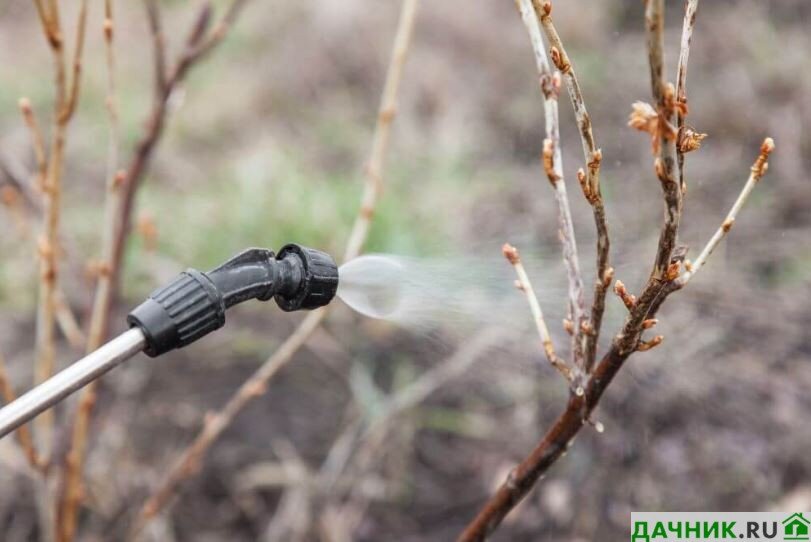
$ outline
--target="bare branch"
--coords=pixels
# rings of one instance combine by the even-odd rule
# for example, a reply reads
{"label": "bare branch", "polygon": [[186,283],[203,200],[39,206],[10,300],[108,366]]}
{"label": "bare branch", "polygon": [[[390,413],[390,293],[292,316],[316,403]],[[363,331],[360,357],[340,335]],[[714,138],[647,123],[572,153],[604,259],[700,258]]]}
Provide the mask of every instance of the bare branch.
{"label": "bare branch", "polygon": [[[184,450],[161,484],[146,501],[141,509],[131,532],[138,534],[161,510],[167,506],[183,481],[195,475],[199,470],[209,448],[249,402],[264,392],[270,379],[292,359],[294,355],[321,323],[327,313],[326,307],[309,314],[276,351],[255,373],[248,378],[219,412],[207,417],[203,428],[189,447]],[[382,170],[387,149],[391,124],[394,117],[401,78],[416,14],[418,0],[403,0],[391,58],[388,68],[370,155],[366,172],[366,181],[359,211],[346,247],[345,258],[353,258],[359,254],[366,239],[382,185]]]}
{"label": "bare branch", "polygon": [[166,50],[165,37],[162,28],[160,9],[157,0],[145,0],[148,21],[153,43],[154,57],[155,83],[155,94],[158,100],[164,95],[166,88]]}
{"label": "bare branch", "polygon": [[45,178],[47,171],[47,166],[44,139],[32,107],[28,98],[23,97],[19,101],[19,106],[23,116],[26,125],[30,131],[37,169],[37,179],[36,186],[40,191],[44,191]]}
{"label": "bare branch", "polygon": [[[774,146],[772,139],[765,140],[746,186],[719,230],[702,253],[695,266],[678,280],[678,269],[683,255],[674,251],[681,211],[682,197],[677,169],[675,131],[669,123],[676,112],[684,113],[684,104],[677,101],[674,87],[665,83],[663,77],[663,42],[664,0],[646,0],[646,17],[652,90],[657,107],[655,111],[656,153],[655,168],[665,194],[665,213],[656,258],[651,276],[638,298],[633,297],[618,280],[616,289],[629,311],[621,330],[615,337],[609,350],[602,358],[588,378],[584,396],[571,395],[565,410],[531,453],[510,474],[507,480],[488,501],[458,539],[465,542],[485,540],[498,526],[505,516],[518,504],[550,466],[564,454],[579,431],[588,421],[604,392],[629,356],[637,351],[649,350],[662,342],[662,335],[647,341],[641,340],[642,332],[656,325],[656,314],[670,294],[680,289],[701,266],[732,225],[737,214],[757,181],[766,171],[768,157]],[[566,67],[571,65],[558,48],[556,56],[560,65]],[[647,114],[637,118],[639,127],[648,124]]]}
{"label": "bare branch", "polygon": [[749,176],[743,188],[723,222],[704,248],[696,260],[690,265],[690,269],[680,276],[679,282],[685,286],[700,269],[705,265],[708,258],[732,228],[739,212],[745,204],[754,188],[768,169],[768,158],[776,146],[772,138],[766,138],[761,146],[760,153],[753,165]]}
{"label": "bare branch", "polygon": [[47,10],[46,6],[43,4],[43,0],[32,0],[37,10],[38,16],[42,25],[43,33],[50,42],[54,40],[52,36],[53,26],[50,20]]}
{"label": "bare branch", "polygon": [[[54,124],[51,134],[51,142],[42,189],[44,202],[44,216],[41,235],[37,243],[40,266],[40,281],[37,317],[35,363],[35,381],[40,384],[54,373],[55,359],[54,328],[56,308],[56,292],[58,276],[61,181],[66,129],[78,100],[81,66],[86,18],[86,0],[81,3],[76,31],[76,45],[74,61],[74,81],[69,96],[66,85],[66,62],[58,6],[55,0],[50,0],[46,11],[42,5],[37,6],[43,20],[43,27],[54,58],[55,80]],[[41,445],[40,453],[48,462],[52,440],[54,417],[50,410],[41,414],[36,422],[38,429],[36,436]]]}
{"label": "bare branch", "polygon": [[78,100],[81,79],[82,63],[82,57],[84,45],[87,14],[87,6],[88,0],[82,0],[80,6],[75,48],[73,60],[72,73],[70,89],[67,100],[59,114],[59,122],[64,124],[69,120],[75,111]]}
{"label": "bare branch", "polygon": [[402,9],[395,37],[387,74],[381,98],[372,144],[372,150],[364,172],[366,176],[360,210],[353,225],[344,254],[344,262],[352,259],[360,254],[366,241],[374,212],[383,184],[383,174],[390,136],[390,129],[397,110],[397,99],[404,66],[412,34],[418,0],[405,0],[402,5]]}
{"label": "bare branch", "polygon": [[66,297],[61,287],[57,285],[54,295],[55,315],[57,323],[65,338],[73,349],[80,352],[86,344],[86,339],[76,317],[68,304]]}
{"label": "bare branch", "polygon": [[532,0],[533,8],[550,44],[553,60],[563,76],[574,111],[582,144],[586,170],[578,170],[578,177],[586,199],[591,204],[597,235],[596,258],[596,275],[591,313],[587,327],[592,332],[584,334],[584,371],[589,372],[594,362],[605,306],[605,297],[610,281],[606,282],[605,275],[609,267],[609,258],[610,242],[600,184],[600,170],[602,159],[602,152],[597,146],[593,133],[592,124],[573,65],[565,49],[551,17],[552,3],[548,0]]}
{"label": "bare branch", "polygon": [[[687,0],[682,33],[679,59],[677,71],[676,98],[682,106],[677,113],[677,126],[680,142],[677,151],[680,178],[679,180],[682,193],[686,192],[686,184],[684,174],[684,154],[690,150],[689,146],[686,150],[681,143],[686,128],[685,121],[687,113],[687,97],[686,92],[687,72],[692,36],[695,24],[699,0]],[[696,142],[700,143],[702,137]]]}
{"label": "bare branch", "polygon": [[[126,240],[131,230],[132,215],[136,195],[148,167],[157,144],[161,137],[168,114],[168,100],[172,93],[182,82],[188,72],[203,56],[198,47],[206,38],[200,34],[205,31],[210,15],[210,4],[203,5],[192,27],[185,47],[178,57],[171,71],[167,74],[156,65],[165,62],[164,44],[156,6],[152,4],[152,0],[146,0],[147,14],[150,24],[155,51],[156,73],[156,93],[152,108],[145,123],[146,129],[136,143],[134,153],[125,169],[126,175],[120,181],[121,194],[116,212],[116,221],[112,240],[113,252],[110,281],[115,289],[117,286]],[[219,24],[218,29],[229,29],[245,0],[233,0],[225,16],[229,22],[225,25]],[[221,30],[221,35],[204,51],[209,52],[225,35],[225,30]]]}
{"label": "bare branch", "polygon": [[[115,226],[115,216],[123,173],[114,174],[118,155],[118,120],[115,90],[115,61],[114,40],[115,28],[112,0],[105,0],[104,18],[102,27],[105,46],[105,56],[107,71],[107,89],[106,104],[108,123],[108,154],[105,181],[105,211],[102,229],[102,258],[98,269],[96,290],[85,349],[89,353],[102,346],[108,324],[113,286],[111,281],[113,261],[113,234]],[[86,452],[91,414],[97,399],[98,382],[94,381],[87,386],[80,398],[74,424],[72,428],[70,447],[66,459],[62,497],[58,509],[58,521],[59,537],[68,542],[74,538],[77,525],[77,516],[83,492],[83,464]]]}
{"label": "bare branch", "polygon": [[[22,425],[16,431],[16,436],[26,458],[30,466],[36,470],[40,470],[44,466],[37,453],[34,445],[28,425]],[[1,352],[0,354],[0,393],[4,402],[9,404],[18,398],[8,378],[5,361]]]}
{"label": "bare branch", "polygon": [[113,179],[118,167],[119,141],[119,130],[118,107],[116,92],[116,59],[114,41],[116,31],[113,7],[113,0],[105,0],[105,13],[103,27],[105,50],[105,57],[107,72],[107,83],[106,104],[108,123],[108,152],[106,174],[106,179]]}
{"label": "bare branch", "polygon": [[[136,193],[161,134],[168,112],[167,103],[172,92],[181,82],[188,71],[202,56],[194,51],[204,37],[210,15],[210,4],[204,4],[192,28],[185,49],[180,55],[168,80],[161,82],[163,70],[156,67],[158,88],[144,133],[138,142],[133,156],[126,170],[115,174],[108,181],[108,203],[110,212],[106,213],[101,265],[94,304],[88,346],[92,348],[101,344],[106,337],[110,311],[121,268],[125,243],[131,229],[131,217]],[[71,540],[76,527],[76,520],[82,493],[82,475],[88,429],[96,399],[97,381],[85,388],[80,400],[72,428],[70,449],[67,456],[66,476],[59,520],[60,535]],[[147,8],[156,48],[156,63],[163,62],[163,40],[156,38],[152,8],[157,8],[147,0]],[[112,31],[111,9],[106,10],[105,37],[108,42],[108,67],[112,69]],[[234,0],[233,4],[242,4],[245,0]]]}
{"label": "bare branch", "polygon": [[659,150],[655,166],[656,173],[661,183],[665,199],[664,220],[659,240],[658,248],[650,280],[664,280],[670,263],[671,254],[675,246],[682,209],[682,197],[679,181],[678,164],[676,158],[676,144],[672,121],[677,107],[675,91],[672,85],[665,82],[664,75],[664,0],[647,0],[645,14],[652,93],[657,109],[658,120]]}
{"label": "bare branch", "polygon": [[542,157],[542,164],[549,180],[554,188],[558,211],[560,234],[569,287],[569,301],[568,306],[570,318],[574,323],[575,332],[572,337],[572,347],[574,366],[579,369],[583,368],[583,349],[581,328],[585,319],[585,303],[576,243],[563,172],[562,155],[560,147],[558,101],[560,86],[560,74],[551,72],[544,48],[539,25],[530,0],[515,0],[530,38],[540,78],[541,89],[543,94],[546,125],[546,138],[544,142]]}
{"label": "bare branch", "polygon": [[[620,332],[615,337],[610,349],[601,359],[588,379],[583,397],[571,394],[564,411],[534,449],[510,474],[507,480],[487,502],[459,537],[458,542],[483,541],[495,530],[504,518],[527,494],[542,475],[559,459],[564,455],[583,426],[587,423],[605,391],[630,355],[637,351],[649,350],[662,342],[663,336],[657,336],[647,342],[639,340],[642,332],[656,325],[655,315],[670,294],[681,289],[701,266],[725,233],[723,225],[702,253],[701,265],[694,268],[692,274],[684,274],[679,280],[650,282],[631,309]],[[774,141],[767,137],[762,147],[760,155],[752,167],[750,178],[724,222],[728,223],[730,217],[734,220],[752,189],[766,171],[768,157],[774,148]]]}
{"label": "bare branch", "polygon": [[[0,188],[0,201],[7,208],[19,231],[21,238],[27,241],[31,240],[34,228],[31,223],[30,216],[33,210],[29,208],[21,201],[23,197],[18,185],[11,183]],[[76,318],[66,301],[64,293],[59,285],[56,285],[54,296],[54,307],[56,320],[63,334],[73,349],[80,350],[85,346],[85,338]]]}
{"label": "bare branch", "polygon": [[513,267],[518,277],[517,286],[526,296],[537,329],[541,340],[543,350],[550,364],[569,382],[573,382],[574,377],[571,369],[556,353],[549,331],[545,322],[540,304],[521,261],[519,252],[513,245],[505,244],[502,249],[503,254]]}
{"label": "bare branch", "polygon": [[198,57],[206,54],[222,40],[233,25],[247,0],[234,0],[230,5],[224,16],[205,40],[201,40],[196,46],[194,55]]}

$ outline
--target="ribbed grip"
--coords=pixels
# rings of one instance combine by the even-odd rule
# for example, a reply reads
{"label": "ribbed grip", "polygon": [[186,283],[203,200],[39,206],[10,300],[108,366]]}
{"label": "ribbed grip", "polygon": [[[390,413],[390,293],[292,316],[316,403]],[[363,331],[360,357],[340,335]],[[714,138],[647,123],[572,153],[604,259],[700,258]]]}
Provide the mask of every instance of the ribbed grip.
{"label": "ribbed grip", "polygon": [[130,325],[140,327],[144,332],[147,339],[147,347],[144,352],[154,357],[172,349],[182,347],[223,326],[225,322],[225,306],[221,295],[210,280],[201,272],[191,269],[182,273],[167,285],[154,291],[145,302],[138,306],[128,315],[127,320]]}
{"label": "ribbed grip", "polygon": [[265,301],[274,298],[282,309],[288,311],[321,307],[332,300],[336,292],[338,281],[337,267],[331,257],[322,252],[297,245],[292,244],[284,246],[277,256],[270,250],[258,248],[247,249],[206,274],[190,268],[179,275],[167,285],[156,290],[127,316],[129,325],[138,327],[143,331],[147,344],[143,352],[154,357],[176,348],[183,347],[225,325],[225,312],[227,308],[250,299]]}

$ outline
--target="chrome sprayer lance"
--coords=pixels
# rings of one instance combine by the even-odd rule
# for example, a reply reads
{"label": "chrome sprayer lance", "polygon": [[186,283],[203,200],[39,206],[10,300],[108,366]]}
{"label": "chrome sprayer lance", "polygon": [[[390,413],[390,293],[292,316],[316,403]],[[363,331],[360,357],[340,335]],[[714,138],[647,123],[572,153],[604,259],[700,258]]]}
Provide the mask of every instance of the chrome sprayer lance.
{"label": "chrome sprayer lance", "polygon": [[0,438],[6,435],[71,394],[142,351],[152,357],[185,346],[222,327],[225,323],[225,310],[250,298],[265,301],[273,298],[284,311],[308,310],[327,305],[335,295],[338,283],[337,265],[330,256],[320,251],[289,243],[276,254],[269,250],[256,248],[247,249],[208,273],[190,269],[182,273],[165,286],[155,291],[142,303],[129,313],[127,319],[130,329],[0,409]]}

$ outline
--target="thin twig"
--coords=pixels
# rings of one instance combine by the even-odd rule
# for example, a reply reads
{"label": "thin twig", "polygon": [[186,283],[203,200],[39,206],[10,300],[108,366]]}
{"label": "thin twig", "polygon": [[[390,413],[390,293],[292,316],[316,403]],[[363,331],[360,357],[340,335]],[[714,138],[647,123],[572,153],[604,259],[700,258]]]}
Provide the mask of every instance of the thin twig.
{"label": "thin twig", "polygon": [[[78,100],[87,0],[83,0],[80,8],[76,30],[76,44],[74,60],[73,84],[69,96],[66,87],[66,65],[58,8],[55,1],[50,2],[45,26],[55,65],[55,83],[54,124],[51,135],[52,139],[43,187],[44,207],[43,231],[38,243],[38,251],[40,259],[40,288],[37,315],[35,379],[38,384],[53,375],[55,363],[54,333],[56,288],[58,275],[61,180],[66,130]],[[36,435],[41,444],[40,452],[46,462],[49,458],[53,431],[53,411],[49,410],[40,415],[37,424],[39,430]]]}
{"label": "thin twig", "polygon": [[552,58],[563,75],[575,115],[584,153],[585,169],[577,171],[587,201],[591,204],[597,233],[596,256],[596,275],[591,313],[586,330],[581,325],[576,332],[584,336],[584,371],[589,372],[594,362],[605,306],[605,297],[610,283],[609,258],[610,241],[600,183],[600,170],[602,159],[602,152],[597,146],[593,133],[591,118],[587,110],[573,64],[565,49],[551,17],[552,5],[549,0],[532,0],[534,10],[553,52]]}
{"label": "thin twig", "polygon": [[[309,314],[299,326],[265,362],[248,378],[219,412],[207,417],[202,429],[190,446],[183,451],[160,485],[150,496],[141,509],[131,531],[133,535],[139,533],[149,521],[168,505],[181,483],[198,472],[209,448],[251,400],[264,392],[270,379],[291,360],[294,355],[321,323],[327,313],[327,308],[322,308]],[[402,6],[375,130],[361,205],[346,247],[345,256],[350,259],[360,253],[367,238],[370,224],[382,185],[382,171],[389,138],[390,127],[396,111],[395,107],[402,74],[412,33],[418,0],[404,0]]]}
{"label": "thin twig", "polygon": [[[88,345],[91,350],[100,345],[107,336],[110,312],[121,269],[125,244],[131,228],[131,217],[136,193],[161,134],[168,112],[168,101],[175,88],[181,83],[188,71],[203,55],[197,48],[204,39],[210,17],[211,7],[206,2],[200,11],[192,27],[184,49],[179,56],[171,74],[165,82],[161,82],[163,71],[156,70],[156,87],[161,91],[156,93],[145,132],[137,144],[131,162],[125,171],[116,173],[108,180],[108,198],[111,211],[105,218],[106,224],[102,249],[102,259],[90,327]],[[98,383],[94,382],[87,387],[81,395],[72,428],[70,448],[66,458],[66,480],[60,505],[59,530],[64,540],[70,540],[75,532],[77,516],[82,494],[82,475],[87,443],[89,425],[95,403]],[[160,34],[156,35],[153,28],[153,37],[156,49],[156,62],[162,62],[164,45]],[[105,38],[108,43],[108,62],[112,61],[112,32]],[[234,5],[243,4],[245,0],[234,0],[226,16],[235,16]],[[147,1],[147,13],[152,22],[151,6],[157,7]],[[110,8],[105,14],[113,15]]]}
{"label": "thin twig", "polygon": [[664,74],[664,0],[648,0],[646,4],[645,15],[652,92],[658,117],[658,154],[655,161],[655,172],[661,184],[664,195],[664,221],[659,240],[654,266],[649,281],[665,281],[671,261],[671,255],[676,243],[682,207],[682,196],[679,181],[678,164],[676,158],[676,135],[672,125],[675,111],[678,107],[673,86],[665,81]]}
{"label": "thin twig", "polygon": [[[687,72],[692,37],[695,24],[699,0],[687,0],[681,40],[680,52],[677,71],[676,98],[682,106],[677,112],[677,122],[678,136],[681,140],[685,130],[685,120],[687,113],[687,96],[686,92]],[[677,151],[677,156],[679,168],[679,181],[682,193],[686,192],[686,185],[684,173],[684,152],[679,144]]]}
{"label": "thin twig", "polygon": [[103,24],[104,45],[107,74],[107,82],[106,105],[108,124],[108,153],[106,173],[106,179],[113,179],[118,167],[119,139],[118,103],[116,93],[116,59],[114,43],[116,33],[113,0],[105,0],[105,14]]}
{"label": "thin twig", "polygon": [[[554,190],[557,203],[560,234],[569,287],[569,300],[568,304],[569,316],[578,330],[585,324],[585,303],[577,250],[569,203],[564,180],[559,131],[558,99],[560,88],[560,74],[551,71],[543,45],[539,24],[530,0],[515,0],[524,24],[529,34],[540,78],[540,85],[544,100],[546,132],[542,156],[542,160],[545,172]],[[579,331],[574,332],[572,342],[573,360],[575,368],[582,369],[584,353]]]}
{"label": "thin twig", "polygon": [[71,310],[63,290],[58,284],[54,293],[55,316],[57,323],[65,338],[73,349],[80,352],[86,344],[86,338],[73,311]]}
{"label": "thin twig", "polygon": [[739,212],[762,177],[768,169],[768,159],[775,146],[773,139],[766,138],[761,147],[759,156],[753,165],[749,176],[741,192],[721,225],[708,242],[698,257],[679,278],[680,285],[686,285],[699,270],[705,265],[708,258],[732,228]]}
{"label": "thin twig", "polygon": [[[6,170],[4,164],[0,164],[0,168],[7,176],[9,183],[0,189],[0,200],[9,212],[20,233],[20,238],[30,242],[33,237],[34,228],[31,223],[31,215],[34,211],[29,203],[22,201],[29,198],[22,191],[24,186]],[[61,287],[57,283],[54,295],[54,302],[56,314],[56,320],[63,334],[73,348],[77,350],[84,348],[85,342],[84,334],[79,326],[79,322],[68,304]]]}
{"label": "thin twig", "polygon": [[[120,176],[113,173],[117,166],[118,144],[118,121],[115,91],[115,62],[114,39],[115,29],[112,0],[105,0],[104,16],[102,30],[104,39],[107,74],[107,89],[106,104],[108,123],[108,154],[105,178],[105,212],[103,225],[102,256],[98,271],[97,283],[87,340],[85,347],[88,354],[100,347],[104,340],[109,317],[110,299],[113,293],[113,286],[110,280],[113,250],[112,246],[115,214],[120,187]],[[77,516],[83,492],[83,464],[86,452],[91,412],[97,398],[98,381],[92,381],[81,394],[71,434],[70,447],[66,457],[62,495],[58,505],[58,519],[59,539],[66,541],[73,540],[77,526]]]}
{"label": "thin twig", "polygon": [[146,0],[145,3],[150,30],[153,44],[155,79],[154,83],[155,87],[155,95],[159,97],[164,94],[166,87],[166,63],[165,58],[166,54],[165,39],[162,28],[160,9],[156,0]]}
{"label": "thin twig", "polygon": [[505,244],[502,248],[503,254],[515,270],[518,279],[516,285],[526,295],[533,319],[541,339],[542,348],[550,364],[569,382],[573,382],[573,374],[567,363],[557,355],[537,297],[521,260],[518,250],[513,245]]}
{"label": "thin twig", "polygon": [[387,74],[378,111],[370,156],[365,168],[366,179],[359,212],[353,225],[345,250],[343,261],[351,260],[360,254],[366,241],[376,205],[383,185],[383,172],[387,155],[392,123],[397,111],[398,94],[402,77],[403,69],[410,44],[418,1],[416,0],[404,0],[395,37]]}
{"label": "thin twig", "polygon": [[72,68],[71,84],[68,96],[59,115],[59,122],[64,123],[68,121],[75,111],[78,99],[81,80],[82,64],[82,56],[84,47],[88,0],[82,0],[79,11],[79,20],[77,24],[77,33]]}
{"label": "thin twig", "polygon": [[[113,251],[110,268],[110,281],[115,291],[118,285],[126,241],[130,233],[135,199],[163,131],[169,112],[168,102],[172,94],[183,81],[189,70],[213,48],[213,44],[202,52],[199,48],[200,43],[206,40],[205,34],[211,14],[211,6],[207,3],[203,4],[190,31],[184,47],[169,74],[156,66],[165,62],[165,45],[160,27],[157,5],[150,0],[145,0],[146,9],[151,28],[153,45],[155,49],[155,86],[156,90],[151,110],[145,123],[145,130],[136,143],[132,157],[125,169],[126,173],[119,181],[121,193],[115,214],[116,218],[112,241]],[[220,24],[217,28],[229,28],[245,0],[233,0],[225,16],[230,22],[224,26]],[[224,35],[223,31],[214,43],[219,43]]]}
{"label": "thin twig", "polygon": [[[32,237],[34,228],[31,223],[31,209],[21,201],[23,197],[18,185],[11,183],[2,187],[0,191],[0,200],[9,211],[20,233],[20,238],[29,241]],[[55,318],[63,334],[73,349],[80,350],[84,347],[85,343],[84,335],[73,312],[67,302],[63,291],[57,283],[55,288],[54,299]]]}
{"label": "thin twig", "polygon": [[[26,458],[29,464],[33,469],[37,470],[41,469],[43,465],[36,451],[28,425],[22,425],[16,431],[16,436]],[[8,377],[4,356],[0,352],[0,393],[4,402],[9,404],[18,398]]]}
{"label": "thin twig", "polygon": [[43,4],[43,0],[32,0],[37,10],[39,19],[42,25],[43,33],[50,43],[55,39],[53,36],[53,27],[45,5]]}
{"label": "thin twig", "polygon": [[225,36],[236,20],[240,12],[243,8],[247,0],[234,0],[230,5],[227,11],[206,39],[197,44],[195,48],[194,55],[198,57],[206,54],[220,42]]}
{"label": "thin twig", "polygon": [[45,178],[47,171],[47,166],[44,139],[29,99],[24,97],[19,100],[19,106],[23,116],[26,125],[30,131],[37,169],[37,180],[35,185],[40,191],[44,191]]}

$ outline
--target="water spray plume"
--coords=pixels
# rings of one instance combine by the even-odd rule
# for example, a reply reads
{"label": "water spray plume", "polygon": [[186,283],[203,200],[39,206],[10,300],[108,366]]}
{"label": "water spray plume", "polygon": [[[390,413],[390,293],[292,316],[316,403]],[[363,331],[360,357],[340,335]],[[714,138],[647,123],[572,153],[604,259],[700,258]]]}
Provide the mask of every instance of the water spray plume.
{"label": "water spray plume", "polygon": [[[511,267],[495,253],[492,257],[449,257],[424,259],[383,254],[371,254],[354,259],[339,267],[340,280],[337,294],[350,308],[366,316],[386,320],[416,332],[448,331],[466,334],[486,326],[526,327],[529,322],[522,297],[516,292]],[[559,286],[551,286],[548,280],[539,282],[544,297],[559,293]]]}

